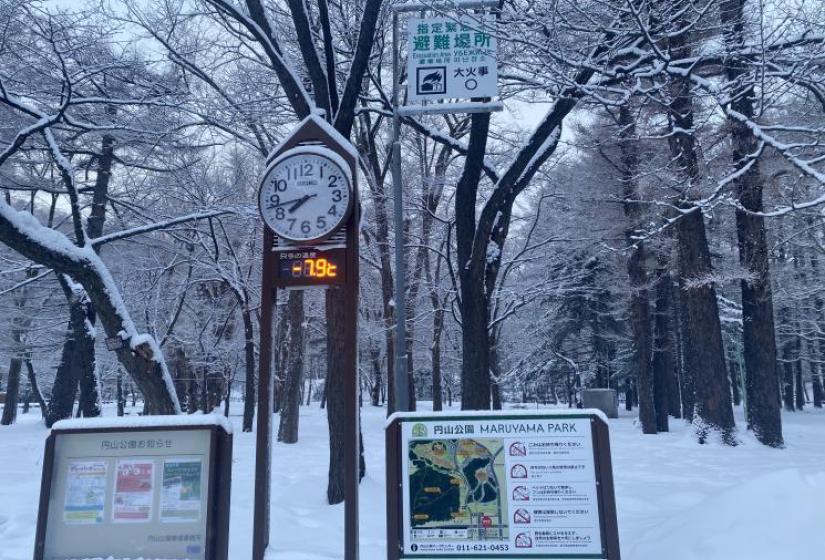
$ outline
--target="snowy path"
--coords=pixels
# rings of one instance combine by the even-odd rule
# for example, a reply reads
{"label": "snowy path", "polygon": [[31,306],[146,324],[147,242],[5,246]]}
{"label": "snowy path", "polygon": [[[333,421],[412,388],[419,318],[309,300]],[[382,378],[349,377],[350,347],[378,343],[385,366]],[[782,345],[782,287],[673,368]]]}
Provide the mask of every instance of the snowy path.
{"label": "snowy path", "polygon": [[[747,434],[740,434],[743,445],[736,448],[697,445],[682,421],[672,421],[673,433],[642,437],[629,416],[610,423],[623,559],[628,560],[789,560],[824,557],[825,541],[825,412],[809,410],[784,416],[787,449],[775,450],[763,447]],[[327,457],[326,419],[323,412],[315,406],[302,409],[300,444],[275,446],[270,560],[324,560],[340,558],[343,540],[343,507],[325,505]],[[0,427],[0,560],[27,560],[31,558],[40,482],[43,442],[46,432],[35,410],[12,428]],[[363,415],[368,476],[361,486],[361,547],[363,560],[383,560],[385,556],[383,449],[383,409],[364,408]],[[254,434],[239,433],[240,418],[232,417],[236,425],[233,476],[230,547],[232,560],[249,560],[251,552],[254,452]]]}

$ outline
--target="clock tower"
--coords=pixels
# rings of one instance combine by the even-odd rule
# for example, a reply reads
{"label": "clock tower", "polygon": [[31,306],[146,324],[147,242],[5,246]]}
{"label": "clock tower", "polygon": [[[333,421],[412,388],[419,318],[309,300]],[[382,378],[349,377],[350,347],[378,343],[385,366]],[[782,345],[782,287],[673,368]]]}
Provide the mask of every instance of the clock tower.
{"label": "clock tower", "polygon": [[357,320],[359,285],[359,235],[360,211],[357,177],[357,151],[351,143],[320,117],[312,115],[302,121],[296,128],[267,158],[267,166],[259,185],[258,204],[264,224],[260,340],[260,358],[256,428],[256,462],[253,537],[253,560],[263,560],[270,538],[270,514],[273,392],[275,380],[271,370],[273,346],[272,332],[274,307],[278,289],[302,289],[319,288],[336,291],[335,297],[328,297],[327,311],[336,317],[335,364],[346,380],[344,392],[346,429],[344,438],[345,458],[345,560],[358,560],[358,542],[359,425],[357,362]]}

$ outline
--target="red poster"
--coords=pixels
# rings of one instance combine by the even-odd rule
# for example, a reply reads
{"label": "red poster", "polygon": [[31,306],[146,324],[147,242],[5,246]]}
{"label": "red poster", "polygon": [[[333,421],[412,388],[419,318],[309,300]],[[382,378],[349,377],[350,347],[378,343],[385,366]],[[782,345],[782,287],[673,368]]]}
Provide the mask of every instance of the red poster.
{"label": "red poster", "polygon": [[113,522],[148,522],[152,517],[153,495],[154,463],[150,460],[127,460],[118,462],[113,507]]}

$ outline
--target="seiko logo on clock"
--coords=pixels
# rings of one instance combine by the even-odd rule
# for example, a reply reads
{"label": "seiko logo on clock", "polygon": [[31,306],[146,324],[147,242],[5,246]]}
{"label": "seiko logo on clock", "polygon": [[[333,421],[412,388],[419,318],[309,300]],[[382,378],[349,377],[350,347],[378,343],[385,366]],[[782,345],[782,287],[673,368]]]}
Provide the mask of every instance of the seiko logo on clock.
{"label": "seiko logo on clock", "polygon": [[343,224],[349,213],[351,200],[351,185],[345,165],[339,156],[325,148],[298,148],[285,153],[273,162],[263,179],[259,194],[259,205],[266,224],[280,237],[295,242],[309,242],[321,240],[331,235]]}

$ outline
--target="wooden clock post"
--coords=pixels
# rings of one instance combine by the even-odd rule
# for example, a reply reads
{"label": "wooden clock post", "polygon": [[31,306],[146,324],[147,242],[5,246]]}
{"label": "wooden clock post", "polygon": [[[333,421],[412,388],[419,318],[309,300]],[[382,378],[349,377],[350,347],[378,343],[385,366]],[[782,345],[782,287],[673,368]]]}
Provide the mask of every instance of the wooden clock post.
{"label": "wooden clock post", "polygon": [[320,241],[297,243],[288,243],[277,237],[270,227],[264,225],[260,338],[260,359],[258,392],[254,515],[253,532],[253,560],[263,560],[269,542],[270,528],[271,462],[273,431],[272,421],[274,381],[271,369],[273,346],[273,311],[278,289],[301,289],[321,287],[340,291],[340,297],[331,297],[331,305],[341,305],[330,311],[344,320],[341,335],[344,339],[336,364],[345,380],[344,400],[346,409],[345,418],[345,560],[358,560],[359,415],[357,365],[357,317],[359,286],[359,235],[360,209],[357,180],[357,152],[348,141],[319,117],[311,116],[300,123],[294,132],[271,153],[267,161],[268,167],[289,152],[311,151],[319,146],[335,153],[345,164],[351,180],[350,203],[348,217],[338,228]]}

